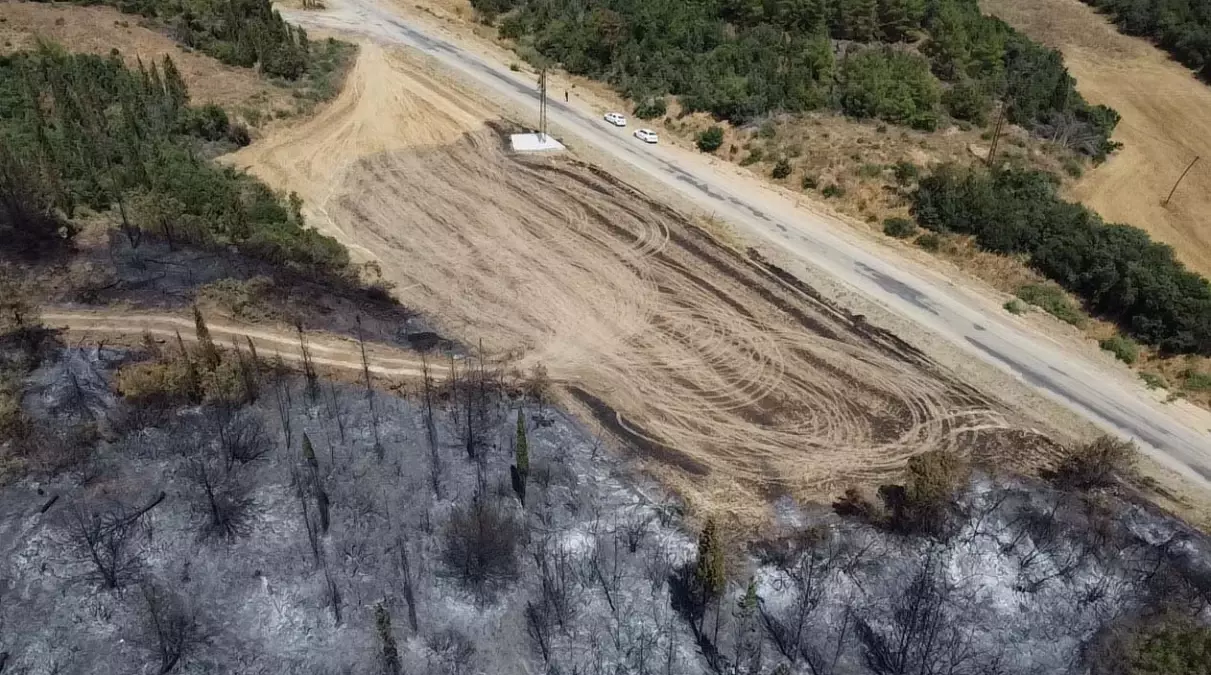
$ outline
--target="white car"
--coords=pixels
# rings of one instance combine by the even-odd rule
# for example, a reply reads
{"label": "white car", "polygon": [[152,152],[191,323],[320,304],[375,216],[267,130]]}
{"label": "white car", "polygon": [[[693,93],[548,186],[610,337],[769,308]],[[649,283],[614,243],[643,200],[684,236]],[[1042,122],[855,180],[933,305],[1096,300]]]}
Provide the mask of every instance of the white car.
{"label": "white car", "polygon": [[604,115],[604,119],[611,124],[618,127],[627,127],[627,119],[623,114],[615,112],[609,112]]}
{"label": "white car", "polygon": [[655,132],[648,129],[639,129],[634,132],[635,137],[647,143],[652,144],[658,143],[658,136]]}

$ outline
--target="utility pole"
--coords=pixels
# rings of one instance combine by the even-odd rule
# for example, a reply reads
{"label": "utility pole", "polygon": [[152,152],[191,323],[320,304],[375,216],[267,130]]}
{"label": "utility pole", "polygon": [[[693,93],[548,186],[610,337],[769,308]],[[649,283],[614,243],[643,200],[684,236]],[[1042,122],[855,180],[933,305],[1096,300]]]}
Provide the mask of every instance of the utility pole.
{"label": "utility pole", "polygon": [[999,109],[988,154],[986,160],[986,166],[992,166],[999,141],[1002,132],[1005,116],[1005,109]]}
{"label": "utility pole", "polygon": [[1182,181],[1193,167],[1199,160],[1201,156],[1196,156],[1186,168],[1176,182],[1168,195],[1162,202],[1162,206],[1167,206],[1174,193]]}

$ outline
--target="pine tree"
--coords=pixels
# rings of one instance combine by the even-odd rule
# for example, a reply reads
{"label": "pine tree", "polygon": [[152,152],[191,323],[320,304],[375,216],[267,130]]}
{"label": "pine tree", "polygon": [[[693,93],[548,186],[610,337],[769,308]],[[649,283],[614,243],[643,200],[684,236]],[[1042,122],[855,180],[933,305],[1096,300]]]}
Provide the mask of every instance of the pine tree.
{"label": "pine tree", "polygon": [[396,643],[392,630],[391,619],[388,611],[381,602],[375,605],[375,622],[381,650],[380,657],[382,668],[385,675],[400,675],[402,671]]}
{"label": "pine tree", "polygon": [[834,26],[834,30],[840,35],[848,39],[864,42],[869,42],[874,39],[878,20],[877,13],[878,4],[877,0],[838,0],[838,24]]}
{"label": "pine tree", "polygon": [[196,336],[199,344],[199,355],[202,366],[208,371],[216,370],[221,361],[218,350],[211,337],[207,326],[199,308],[195,305],[193,309]]}

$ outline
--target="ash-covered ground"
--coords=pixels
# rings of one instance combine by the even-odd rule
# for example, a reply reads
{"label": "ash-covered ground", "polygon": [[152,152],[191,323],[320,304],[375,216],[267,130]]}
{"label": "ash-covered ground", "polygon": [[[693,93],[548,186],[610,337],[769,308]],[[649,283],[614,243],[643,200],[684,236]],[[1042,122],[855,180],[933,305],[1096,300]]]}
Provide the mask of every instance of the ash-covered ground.
{"label": "ash-covered ground", "polygon": [[[101,348],[62,348],[49,351],[20,381],[18,399],[33,433],[6,442],[0,457],[24,461],[23,475],[0,489],[0,673],[450,673],[454,675],[532,673],[760,673],[961,675],[1093,672],[1092,655],[1108,631],[1162,609],[1205,619],[1211,591],[1211,543],[1175,519],[1114,497],[1061,491],[1035,479],[978,476],[956,504],[957,524],[944,538],[900,535],[824,509],[779,503],[777,535],[759,543],[728,537],[727,591],[700,611],[685,586],[697,557],[698,526],[687,523],[675,501],[643,479],[568,415],[492,385],[468,363],[462,386],[415,389],[403,398],[260,368],[256,401],[245,405],[130,406],[115,393],[114,372],[139,354]],[[513,474],[520,408],[530,465],[523,506]]]}

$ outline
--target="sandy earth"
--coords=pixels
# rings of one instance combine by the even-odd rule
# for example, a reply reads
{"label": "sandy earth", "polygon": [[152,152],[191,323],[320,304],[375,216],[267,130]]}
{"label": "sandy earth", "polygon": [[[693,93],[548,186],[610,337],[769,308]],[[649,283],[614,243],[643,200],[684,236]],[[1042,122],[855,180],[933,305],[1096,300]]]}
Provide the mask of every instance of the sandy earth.
{"label": "sandy earth", "polygon": [[909,347],[844,315],[711,240],[677,213],[599,170],[571,158],[518,157],[506,152],[497,117],[481,102],[409,55],[365,45],[343,95],[314,120],[241,151],[231,159],[279,187],[301,192],[323,228],[367,258],[377,260],[404,302],[432,318],[446,332],[472,345],[481,339],[489,352],[523,354],[519,365],[542,362],[580,405],[659,462],[659,471],[692,500],[760,512],[769,492],[787,491],[805,498],[826,498],[848,484],[883,479],[910,454],[931,447],[973,448],[990,454],[1015,453],[1021,466],[1037,461],[1047,442],[1016,430],[1010,414],[945,374]]}
{"label": "sandy earth", "polygon": [[165,55],[171,56],[187,84],[193,101],[199,103],[215,103],[226,107],[241,106],[289,109],[293,107],[288,92],[264,81],[252,70],[226,66],[201,53],[186,52],[169,37],[139,25],[140,16],[121,13],[109,7],[89,7],[6,1],[0,3],[0,53],[36,48],[38,37],[62,45],[74,52],[107,55],[116,47],[132,65],[139,58],[145,63],[161,62]]}
{"label": "sandy earth", "polygon": [[[1107,220],[1137,225],[1175,248],[1180,259],[1204,276],[1211,276],[1211,229],[1205,224],[1211,211],[1211,88],[1197,80],[1189,70],[1143,40],[1122,35],[1104,18],[1078,0],[983,0],[982,6],[1033,37],[1061,50],[1082,94],[1091,101],[1112,106],[1123,116],[1113,138],[1125,144],[1105,165],[1092,170],[1070,190],[1070,196],[1096,209]],[[1182,172],[1197,155],[1203,157],[1188,175],[1167,207],[1161,204]]]}

